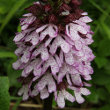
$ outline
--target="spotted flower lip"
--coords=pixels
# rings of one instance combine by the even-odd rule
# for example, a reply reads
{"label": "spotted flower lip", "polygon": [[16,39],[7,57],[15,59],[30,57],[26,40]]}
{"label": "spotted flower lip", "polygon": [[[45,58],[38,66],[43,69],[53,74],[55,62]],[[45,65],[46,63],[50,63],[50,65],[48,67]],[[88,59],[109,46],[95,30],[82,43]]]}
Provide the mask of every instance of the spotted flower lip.
{"label": "spotted flower lip", "polygon": [[[22,87],[19,91],[18,94],[23,97],[23,100],[28,100],[29,97],[34,97],[40,94],[40,99],[44,99],[48,98],[51,93],[54,93],[55,100],[60,108],[65,108],[65,100],[72,102],[76,101],[80,104],[86,100],[81,95],[89,95],[90,91],[86,87],[92,86],[86,82],[92,80],[91,75],[93,74],[93,70],[91,66],[91,62],[95,57],[92,52],[92,50],[88,46],[93,43],[92,37],[93,33],[88,23],[92,22],[92,19],[88,17],[88,13],[81,10],[79,8],[80,3],[76,0],[70,0],[67,2],[63,1],[64,4],[62,4],[58,11],[53,10],[49,3],[47,5],[45,0],[45,5],[40,2],[36,2],[31,6],[26,9],[30,12],[22,16],[24,17],[20,19],[21,28],[21,32],[17,33],[13,41],[15,42],[18,48],[15,51],[16,56],[17,54],[18,60],[13,64],[13,68],[18,71],[19,69],[23,70],[21,76],[25,82]],[[53,18],[48,18],[48,13],[53,14],[56,18],[59,24],[56,23]],[[74,92],[74,95],[69,93],[68,89]],[[65,19],[61,18],[64,16],[68,22],[65,22]],[[54,12],[58,13],[56,17]],[[71,2],[74,6],[72,9]],[[43,13],[35,13],[39,11]],[[52,22],[49,21],[53,20]]]}

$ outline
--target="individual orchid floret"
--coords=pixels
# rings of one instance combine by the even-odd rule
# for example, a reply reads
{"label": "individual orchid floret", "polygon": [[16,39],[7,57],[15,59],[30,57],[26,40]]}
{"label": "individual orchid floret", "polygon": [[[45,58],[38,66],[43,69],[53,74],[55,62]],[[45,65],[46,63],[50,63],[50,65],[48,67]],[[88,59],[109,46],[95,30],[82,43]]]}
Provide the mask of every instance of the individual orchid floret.
{"label": "individual orchid floret", "polygon": [[37,45],[39,42],[39,36],[36,32],[32,32],[31,34],[26,36],[25,41],[25,42],[29,42],[33,45]]}
{"label": "individual orchid floret", "polygon": [[50,24],[46,25],[45,25],[41,27],[36,30],[37,33],[40,33],[40,41],[42,41],[48,34],[49,36],[49,37],[53,38],[57,36],[58,32],[58,30],[57,26]]}
{"label": "individual orchid floret", "polygon": [[86,29],[82,26],[78,25],[78,24],[71,23],[67,25],[66,28],[66,33],[68,37],[70,37],[71,40],[75,41],[80,39],[80,34],[79,36],[78,32],[82,34],[87,34],[87,33]]}
{"label": "individual orchid floret", "polygon": [[68,88],[74,90],[75,97],[76,101],[80,104],[84,102],[86,100],[80,95],[85,95],[86,96],[90,94],[90,91],[86,88],[78,88],[69,86],[71,87]]}
{"label": "individual orchid floret", "polygon": [[44,61],[48,60],[49,58],[49,53],[47,48],[43,45],[39,46],[41,47],[37,47],[39,48],[37,49],[33,52],[32,57],[36,57],[40,54],[41,55],[41,59]]}
{"label": "individual orchid floret", "polygon": [[38,83],[36,86],[36,89],[37,87],[39,91],[40,91],[46,87],[47,85],[48,89],[48,92],[51,93],[55,91],[56,91],[56,85],[54,80],[52,76],[52,75],[47,73],[44,77],[43,75],[43,77]]}
{"label": "individual orchid floret", "polygon": [[42,70],[43,70],[43,73],[45,73],[50,66],[51,70],[51,71],[54,76],[58,71],[59,73],[59,68],[58,64],[54,58],[53,56],[50,56],[48,60],[44,63]]}
{"label": "individual orchid floret", "polygon": [[[38,68],[37,68],[38,66],[40,64],[41,60],[39,59],[37,59],[31,62],[28,62],[30,63],[25,66],[23,71],[22,74],[23,77],[27,77],[33,70],[33,75],[36,75],[37,72],[38,70],[38,73],[39,72],[40,72]],[[37,71],[36,71],[36,68],[38,69],[37,70]]]}
{"label": "individual orchid floret", "polygon": [[29,98],[29,94],[30,88],[28,84],[24,84],[26,85],[23,85],[21,89],[19,90],[18,95],[22,96],[23,94],[23,99],[24,101],[28,99]]}
{"label": "individual orchid floret", "polygon": [[[65,90],[61,90],[63,91],[59,91],[58,95],[56,100],[59,107],[64,108],[65,106],[65,100],[67,100],[73,103],[75,100],[75,99],[70,93]],[[57,94],[57,93],[56,92],[56,94]]]}
{"label": "individual orchid floret", "polygon": [[56,53],[58,47],[62,47],[61,48],[64,53],[68,53],[70,49],[71,46],[61,37],[63,36],[58,35],[56,39],[54,41],[50,47],[50,51],[52,55]]}
{"label": "individual orchid floret", "polygon": [[22,30],[26,30],[30,24],[32,24],[36,19],[35,15],[34,17],[31,13],[28,14],[23,16],[26,17],[26,18],[21,19],[21,28]]}

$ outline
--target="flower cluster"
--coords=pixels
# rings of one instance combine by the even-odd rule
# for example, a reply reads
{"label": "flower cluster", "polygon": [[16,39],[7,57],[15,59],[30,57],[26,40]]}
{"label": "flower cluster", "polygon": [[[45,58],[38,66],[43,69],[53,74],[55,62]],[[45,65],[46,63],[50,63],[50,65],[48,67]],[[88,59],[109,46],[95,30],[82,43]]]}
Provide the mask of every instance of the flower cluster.
{"label": "flower cluster", "polygon": [[[18,57],[18,60],[13,64],[13,68],[17,70],[22,68],[22,74],[19,80],[23,85],[18,94],[23,96],[23,100],[28,100],[29,96],[32,97],[36,96],[40,94],[41,99],[45,99],[49,97],[49,94],[54,93],[55,99],[59,107],[63,108],[65,105],[65,100],[72,102],[76,101],[79,103],[83,103],[84,99],[81,95],[89,95],[90,91],[86,87],[91,85],[86,82],[91,80],[91,74],[93,74],[93,70],[91,66],[91,62],[94,58],[92,51],[88,46],[93,42],[92,37],[93,32],[91,30],[89,24],[92,20],[88,16],[87,12],[83,12],[78,6],[82,3],[77,0],[63,0],[62,2],[58,2],[61,0],[53,0],[51,3],[46,0],[42,0],[42,2],[35,2],[33,5],[26,9],[30,12],[24,15],[20,22],[22,31],[15,36],[14,41],[18,47],[15,53]],[[68,90],[72,90],[73,94],[69,93]]]}

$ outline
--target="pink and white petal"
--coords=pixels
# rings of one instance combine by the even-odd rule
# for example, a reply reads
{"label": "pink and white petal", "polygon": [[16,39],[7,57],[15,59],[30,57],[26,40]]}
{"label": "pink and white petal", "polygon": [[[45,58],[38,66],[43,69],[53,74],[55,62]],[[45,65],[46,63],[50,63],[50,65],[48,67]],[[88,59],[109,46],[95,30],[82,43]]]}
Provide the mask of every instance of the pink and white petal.
{"label": "pink and white petal", "polygon": [[69,36],[71,40],[76,41],[74,40],[79,40],[80,38],[80,37],[77,31],[73,28],[74,26],[73,25],[75,24],[70,23],[72,24],[66,25],[66,32],[67,36]]}
{"label": "pink and white petal", "polygon": [[37,57],[40,53],[37,48],[32,54],[32,58]]}
{"label": "pink and white petal", "polygon": [[40,96],[42,100],[48,98],[49,96],[48,90],[45,88],[44,89],[40,91]]}
{"label": "pink and white petal", "polygon": [[72,86],[72,84],[69,74],[66,74],[67,81],[70,86]]}
{"label": "pink and white petal", "polygon": [[28,83],[27,85],[23,85],[23,87],[19,90],[18,95],[21,95],[19,96],[23,95],[23,100],[27,100],[29,97],[29,93],[28,95],[29,89]]}
{"label": "pink and white petal", "polygon": [[35,32],[34,34],[33,32],[33,37],[31,41],[31,42],[33,45],[37,45],[39,42],[39,35]]}
{"label": "pink and white petal", "polygon": [[69,71],[67,65],[65,63],[62,68],[61,66],[61,68],[58,75],[58,83],[62,82],[62,80],[64,77],[68,72]]}
{"label": "pink and white petal", "polygon": [[41,57],[43,61],[45,61],[49,59],[49,55],[48,50],[47,48],[43,48],[41,51]]}
{"label": "pink and white petal", "polygon": [[62,90],[65,100],[66,99],[71,102],[74,102],[75,100],[75,99],[70,93],[65,90]]}
{"label": "pink and white petal", "polygon": [[42,75],[43,74],[39,74],[35,76],[32,80],[33,81],[37,81]]}
{"label": "pink and white petal", "polygon": [[81,95],[79,92],[74,91],[75,96],[76,100],[79,104],[82,104],[85,100]]}
{"label": "pink and white petal", "polygon": [[74,41],[72,41],[70,37],[66,36],[64,36],[65,39],[67,43],[71,44],[69,45],[74,45]]}
{"label": "pink and white petal", "polygon": [[31,42],[33,45],[37,45],[39,43],[39,39],[40,38],[34,37]]}
{"label": "pink and white petal", "polygon": [[51,56],[50,56],[48,61],[47,62],[48,64],[51,68],[52,74],[54,74],[55,75],[58,71],[59,73],[59,67],[57,63],[53,57]]}
{"label": "pink and white petal", "polygon": [[22,53],[24,49],[23,47],[19,47],[19,48],[15,50],[15,54],[18,56],[20,56]]}
{"label": "pink and white petal", "polygon": [[26,101],[29,97],[28,91],[27,93],[26,91],[23,95],[23,100]]}
{"label": "pink and white petal", "polygon": [[52,55],[54,55],[56,53],[58,46],[58,41],[57,43],[54,39],[54,41],[50,47],[50,50],[49,50]]}
{"label": "pink and white petal", "polygon": [[59,67],[57,63],[56,62],[52,62],[54,63],[49,66],[51,66],[51,70],[53,75],[56,75],[57,72],[59,72]]}
{"label": "pink and white petal", "polygon": [[37,29],[36,30],[37,33],[41,32],[45,29],[46,29],[48,25],[44,25],[39,28]]}
{"label": "pink and white petal", "polygon": [[83,81],[84,86],[91,87],[92,85],[88,83],[84,82]]}
{"label": "pink and white petal", "polygon": [[52,45],[50,47],[50,52],[51,54],[55,54],[56,51],[58,47],[62,47],[61,48],[64,53],[68,53],[70,50],[70,46],[60,35],[58,36],[57,37],[54,41]]}
{"label": "pink and white petal", "polygon": [[66,74],[67,71],[63,71],[63,70],[62,68],[59,72],[58,77],[58,83],[62,82],[63,79]]}
{"label": "pink and white petal", "polygon": [[92,79],[90,75],[84,75],[83,78],[88,81]]}
{"label": "pink and white petal", "polygon": [[47,79],[45,79],[45,75],[38,83],[36,87],[40,92],[42,90],[46,87],[47,83]]}
{"label": "pink and white petal", "polygon": [[22,15],[25,17],[33,16],[32,15],[32,13],[28,13],[26,14]]}
{"label": "pink and white petal", "polygon": [[80,90],[82,94],[86,96],[91,94],[91,92],[86,88],[81,88],[81,90]]}
{"label": "pink and white petal", "polygon": [[[42,41],[48,34],[52,38],[56,37],[57,35],[58,30],[57,27],[55,25],[51,25],[49,24],[49,25],[45,25],[40,28],[36,30],[37,33],[41,32],[41,34],[40,34],[40,41]],[[42,32],[41,32],[42,31]]]}
{"label": "pink and white petal", "polygon": [[41,57],[43,61],[46,61],[49,57],[48,49],[43,45],[40,45],[39,48],[34,51],[32,55],[33,58],[39,55],[40,53],[41,55]]}
{"label": "pink and white petal", "polygon": [[30,73],[33,69],[34,65],[32,64],[29,65],[24,69],[25,73]]}
{"label": "pink and white petal", "polygon": [[70,51],[70,47],[71,48],[69,44],[65,41],[65,43],[64,41],[61,45],[61,49],[62,49],[64,53],[68,53]]}
{"label": "pink and white petal", "polygon": [[23,69],[21,77],[22,76],[23,77],[27,77],[29,75],[26,73],[25,72]]}
{"label": "pink and white petal", "polygon": [[14,65],[12,65],[15,70],[18,70],[22,63],[20,59],[19,59],[14,63],[12,64]]}
{"label": "pink and white petal", "polygon": [[55,102],[56,100],[57,102],[58,95],[56,90],[54,93]]}
{"label": "pink and white petal", "polygon": [[88,13],[86,12],[84,12],[80,15],[88,15]]}
{"label": "pink and white petal", "polygon": [[83,45],[82,44],[80,41],[75,41],[75,46],[77,50],[81,50]]}
{"label": "pink and white petal", "polygon": [[65,60],[67,64],[72,65],[74,64],[74,60],[72,52],[67,53],[63,54],[65,55]]}
{"label": "pink and white petal", "polygon": [[59,91],[57,101],[57,103],[60,108],[64,108],[65,107],[65,103],[64,96],[61,91]]}
{"label": "pink and white petal", "polygon": [[15,36],[14,41],[16,42],[20,41],[25,35],[24,33],[19,33]]}
{"label": "pink and white petal", "polygon": [[63,51],[60,51],[60,55],[59,55],[61,63],[63,64],[64,60],[64,56]]}
{"label": "pink and white petal", "polygon": [[33,97],[38,95],[39,93],[39,91],[35,88],[34,88],[31,93],[32,98]]}
{"label": "pink and white petal", "polygon": [[35,76],[38,77],[36,76],[40,77],[42,74],[42,68],[37,68],[35,67],[33,72],[34,76]]}
{"label": "pink and white petal", "polygon": [[58,32],[58,30],[57,26],[53,25],[50,25],[48,29],[49,36],[52,38],[56,37]]}
{"label": "pink and white petal", "polygon": [[48,32],[46,30],[48,29],[44,30],[45,31],[41,32],[40,37],[40,41],[43,41],[48,34]]}
{"label": "pink and white petal", "polygon": [[74,74],[76,75],[71,75],[71,78],[73,83],[78,86],[83,86],[83,84],[81,78],[79,74]]}
{"label": "pink and white petal", "polygon": [[62,65],[62,64],[59,57],[57,56],[59,55],[55,55],[55,57],[56,61],[60,68]]}
{"label": "pink and white petal", "polygon": [[49,38],[45,43],[45,47],[49,46],[49,45],[53,38]]}
{"label": "pink and white petal", "polygon": [[26,25],[21,26],[21,30],[26,30],[27,29],[29,25],[28,24],[24,24]]}
{"label": "pink and white petal", "polygon": [[43,74],[46,72],[50,65],[49,66],[48,62],[46,62],[43,64],[42,73]]}
{"label": "pink and white petal", "polygon": [[29,51],[25,51],[23,56],[21,58],[21,62],[23,63],[27,63],[29,60],[30,56],[30,52]]}
{"label": "pink and white petal", "polygon": [[32,37],[33,39],[32,33],[31,35],[27,35],[25,39],[25,42],[27,42],[31,41]]}
{"label": "pink and white petal", "polygon": [[82,26],[76,24],[75,26],[75,30],[78,32],[79,32],[83,34],[87,34],[87,30]]}
{"label": "pink and white petal", "polygon": [[56,90],[56,85],[54,81],[55,80],[50,80],[48,83],[48,89],[49,93],[55,92]]}
{"label": "pink and white petal", "polygon": [[92,22],[92,19],[90,17],[86,16],[83,17],[82,16],[79,20],[86,23]]}
{"label": "pink and white petal", "polygon": [[20,97],[24,92],[24,84],[21,89],[20,87],[20,91],[19,89],[18,94]]}

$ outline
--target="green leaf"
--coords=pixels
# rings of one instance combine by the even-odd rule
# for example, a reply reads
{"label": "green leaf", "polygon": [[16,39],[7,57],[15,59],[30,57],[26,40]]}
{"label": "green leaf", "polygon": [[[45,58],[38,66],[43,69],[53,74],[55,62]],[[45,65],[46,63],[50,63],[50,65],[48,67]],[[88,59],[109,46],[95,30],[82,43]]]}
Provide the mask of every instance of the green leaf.
{"label": "green leaf", "polygon": [[[102,32],[101,30],[101,32],[102,34],[103,32],[106,34],[106,37],[110,39],[110,27],[106,24],[102,22],[100,22],[100,28],[102,28],[100,29],[104,31]],[[104,37],[105,37],[105,36],[104,36]]]}
{"label": "green leaf", "polygon": [[12,8],[6,17],[0,29],[0,34],[4,28],[10,20],[12,17],[16,12],[27,0],[18,0]]}
{"label": "green leaf", "polygon": [[54,98],[52,102],[52,107],[56,107],[57,103],[56,105],[56,102]]}
{"label": "green leaf", "polygon": [[12,59],[6,59],[8,60],[4,62],[4,68],[6,68],[6,72],[9,79],[10,85],[10,86],[18,88],[20,87],[21,83],[20,84],[17,80],[18,77],[20,77],[21,71],[17,70],[19,71],[17,71],[12,68],[12,64],[16,61]]}
{"label": "green leaf", "polygon": [[105,39],[103,40],[102,38],[102,40],[99,44],[98,52],[100,56],[104,56],[105,57],[106,56],[110,56],[110,40],[109,39]]}
{"label": "green leaf", "polygon": [[16,58],[16,56],[13,52],[3,51],[5,52],[1,51],[0,54],[0,58]]}
{"label": "green leaf", "polygon": [[96,71],[95,72],[93,76],[93,83],[99,85],[103,85],[110,84],[110,75],[106,74],[106,70],[105,72],[102,68],[102,71],[101,69]]}
{"label": "green leaf", "polygon": [[0,77],[0,110],[9,110],[10,100],[9,91],[8,93],[9,87],[9,81],[7,77]]}
{"label": "green leaf", "polygon": [[109,93],[110,93],[110,84],[109,84],[105,86]]}
{"label": "green leaf", "polygon": [[98,55],[95,59],[96,65],[97,63],[98,68],[102,68],[103,67],[107,64],[108,60],[104,57],[98,57]]}
{"label": "green leaf", "polygon": [[105,66],[104,68],[106,72],[106,73],[110,75],[110,62],[108,58],[108,62],[109,61]]}
{"label": "green leaf", "polygon": [[110,110],[110,105],[106,105],[104,106],[99,108],[98,110]]}
{"label": "green leaf", "polygon": [[95,87],[90,87],[92,88],[89,88],[91,92],[92,93],[85,98],[90,102],[95,104],[98,103],[99,99],[99,96],[97,92]]}
{"label": "green leaf", "polygon": [[17,110],[17,109],[19,105],[22,100],[21,96],[18,100],[17,98],[16,104],[13,106],[12,110]]}
{"label": "green leaf", "polygon": [[19,32],[21,32],[21,27],[19,23],[17,30]]}
{"label": "green leaf", "polygon": [[96,4],[94,0],[89,0],[89,2],[101,12],[105,15],[109,17],[109,14],[104,10],[97,4]]}
{"label": "green leaf", "polygon": [[103,100],[103,101],[107,99],[107,97],[109,97],[108,93],[105,88],[98,88],[97,91],[98,94],[100,99]]}
{"label": "green leaf", "polygon": [[89,110],[110,110],[110,105],[106,105],[101,107],[96,108],[92,108]]}

